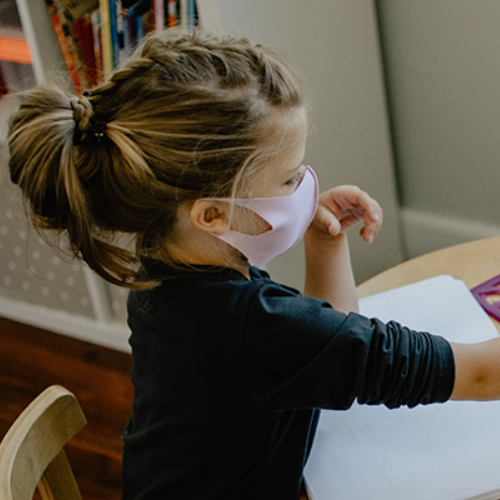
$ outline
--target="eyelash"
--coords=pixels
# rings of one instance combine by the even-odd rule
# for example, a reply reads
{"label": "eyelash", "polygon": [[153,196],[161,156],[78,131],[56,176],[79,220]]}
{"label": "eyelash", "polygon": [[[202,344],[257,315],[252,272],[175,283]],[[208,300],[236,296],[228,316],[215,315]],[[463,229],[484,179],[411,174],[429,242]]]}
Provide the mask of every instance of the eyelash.
{"label": "eyelash", "polygon": [[299,173],[291,179],[286,182],[286,185],[288,185],[292,186],[299,183],[302,178],[304,174],[301,172]]}

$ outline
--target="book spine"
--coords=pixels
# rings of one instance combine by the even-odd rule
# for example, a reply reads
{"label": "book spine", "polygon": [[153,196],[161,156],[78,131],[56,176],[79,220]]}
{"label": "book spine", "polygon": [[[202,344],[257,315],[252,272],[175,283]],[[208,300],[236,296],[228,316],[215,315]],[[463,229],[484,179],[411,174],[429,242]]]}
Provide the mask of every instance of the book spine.
{"label": "book spine", "polygon": [[128,20],[128,16],[126,10],[122,13],[123,35],[123,47],[124,45],[123,54],[124,58],[128,57],[131,53],[131,39],[130,28]]}
{"label": "book spine", "polygon": [[154,29],[154,22],[152,0],[139,0],[134,5],[127,9],[129,22],[130,22],[133,28],[129,30],[133,35],[133,50],[136,45],[140,43],[143,37],[152,29]]}
{"label": "book spine", "polygon": [[86,14],[75,21],[76,27],[81,44],[82,50],[86,65],[90,83],[93,86],[97,85],[98,81],[97,82],[96,62],[94,52],[93,31],[90,14]]}
{"label": "book spine", "polygon": [[75,19],[70,9],[66,7],[63,0],[53,0],[53,3],[57,9],[57,13],[68,48],[72,60],[79,79],[80,85],[84,91],[89,85],[89,80],[87,70],[76,30],[74,23]]}
{"label": "book spine", "polygon": [[140,43],[142,39],[143,35],[143,29],[142,16],[135,16],[134,19],[134,23],[136,38],[136,43]]}
{"label": "book spine", "polygon": [[188,0],[179,0],[180,22],[183,27],[187,27],[188,23],[188,15],[187,10],[188,12],[187,4]]}
{"label": "book spine", "polygon": [[101,30],[100,13],[100,9],[96,9],[95,11],[91,13],[91,18],[93,34],[93,45],[94,57],[96,69],[96,77],[98,82],[102,81],[104,77],[103,60],[102,56],[101,43]]}
{"label": "book spine", "polygon": [[101,26],[101,44],[102,52],[104,73],[106,77],[113,69],[113,54],[111,34],[110,15],[110,4],[109,0],[100,0]]}
{"label": "book spine", "polygon": [[129,55],[128,48],[128,44],[125,43],[127,25],[124,14],[123,4],[122,0],[116,0],[117,29],[118,38],[119,56],[119,64],[125,61]]}
{"label": "book spine", "polygon": [[128,27],[129,49],[130,52],[133,52],[137,44],[137,39],[136,28],[133,15],[130,12],[127,16],[126,20]]}
{"label": "book spine", "polygon": [[153,30],[154,30],[155,26],[153,7],[151,9],[144,14],[143,14],[142,18],[143,32],[143,37],[145,36]]}
{"label": "book spine", "polygon": [[113,69],[119,64],[120,52],[118,33],[118,20],[117,11],[118,5],[116,0],[109,0],[110,23],[112,51]]}
{"label": "book spine", "polygon": [[177,0],[168,0],[167,6],[168,18],[168,27],[175,27],[177,24]]}
{"label": "book spine", "polygon": [[195,4],[195,0],[188,0],[187,5],[187,24],[189,28],[193,28],[196,24],[195,19],[196,19],[196,15],[195,13],[196,9]]}
{"label": "book spine", "polygon": [[154,27],[155,30],[160,31],[164,29],[165,25],[164,0],[153,0]]}
{"label": "book spine", "polygon": [[58,14],[56,5],[51,2],[46,2],[49,13],[49,16],[55,31],[61,50],[64,59],[75,90],[78,93],[82,93],[83,90],[77,70],[67,42],[67,39],[63,31],[63,28]]}

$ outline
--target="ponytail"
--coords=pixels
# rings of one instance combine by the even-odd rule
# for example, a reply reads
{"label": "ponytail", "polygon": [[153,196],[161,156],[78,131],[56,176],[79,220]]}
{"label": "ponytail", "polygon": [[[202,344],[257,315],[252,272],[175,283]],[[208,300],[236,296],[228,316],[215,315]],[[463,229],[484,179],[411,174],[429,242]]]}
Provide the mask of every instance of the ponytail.
{"label": "ponytail", "polygon": [[139,286],[132,285],[136,276],[134,269],[138,258],[132,253],[106,240],[116,238],[94,217],[93,208],[89,203],[89,180],[95,176],[95,162],[89,161],[88,153],[82,149],[81,142],[94,139],[99,150],[98,140],[105,135],[103,128],[96,128],[91,102],[85,97],[72,97],[59,88],[43,85],[28,94],[19,110],[12,118],[8,140],[11,156],[9,164],[12,182],[19,185],[28,204],[33,224],[46,237],[46,230],[66,232],[71,253],[84,261],[96,272],[111,283],[124,286]]}

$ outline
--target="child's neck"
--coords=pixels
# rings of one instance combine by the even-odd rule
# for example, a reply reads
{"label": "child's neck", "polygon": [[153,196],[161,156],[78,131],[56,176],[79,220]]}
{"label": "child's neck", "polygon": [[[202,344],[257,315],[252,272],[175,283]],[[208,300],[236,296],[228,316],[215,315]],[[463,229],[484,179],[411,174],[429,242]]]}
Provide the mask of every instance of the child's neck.
{"label": "child's neck", "polygon": [[175,238],[167,243],[168,251],[169,255],[177,262],[194,265],[202,265],[231,268],[239,272],[248,279],[250,279],[249,264],[236,249],[210,234],[198,229],[179,211],[179,215],[175,233]]}
{"label": "child's neck", "polygon": [[[221,267],[234,269],[250,280],[249,261],[243,260],[239,252],[234,249],[227,244],[216,239],[216,245],[218,248],[211,251],[211,242],[196,248],[199,243],[193,248],[185,244],[181,245],[173,244],[168,245],[169,253],[175,261],[185,264]],[[227,247],[221,249],[220,246]]]}

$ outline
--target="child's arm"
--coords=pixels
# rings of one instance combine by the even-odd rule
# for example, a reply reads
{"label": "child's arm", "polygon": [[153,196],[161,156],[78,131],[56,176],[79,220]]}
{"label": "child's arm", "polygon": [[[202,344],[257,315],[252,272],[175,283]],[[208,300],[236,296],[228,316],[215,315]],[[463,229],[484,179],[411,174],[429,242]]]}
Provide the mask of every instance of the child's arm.
{"label": "child's arm", "polygon": [[475,344],[451,344],[455,360],[455,383],[451,398],[455,400],[495,400],[500,399],[500,337],[488,341]]}
{"label": "child's arm", "polygon": [[353,277],[348,244],[345,232],[363,219],[364,227],[360,230],[360,234],[366,242],[372,242],[382,225],[382,210],[376,201],[367,194],[355,186],[339,186],[321,194],[316,215],[305,235],[306,265],[306,281],[303,295],[312,296],[330,302],[337,310],[345,312],[358,311],[358,306],[355,282]]}

